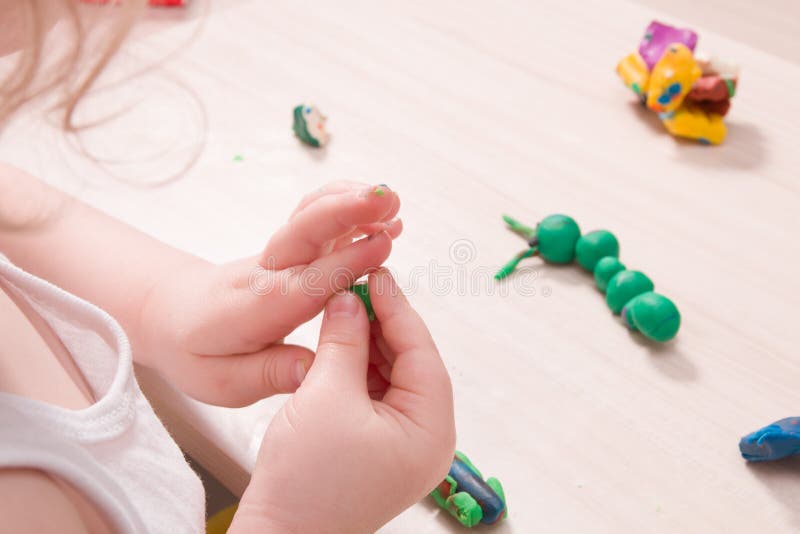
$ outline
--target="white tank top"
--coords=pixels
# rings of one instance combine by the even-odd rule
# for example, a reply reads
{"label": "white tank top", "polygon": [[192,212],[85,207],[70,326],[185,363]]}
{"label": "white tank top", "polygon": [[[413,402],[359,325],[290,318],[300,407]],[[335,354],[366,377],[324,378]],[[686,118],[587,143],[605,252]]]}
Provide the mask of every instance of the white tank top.
{"label": "white tank top", "polygon": [[0,253],[0,277],[44,318],[69,352],[84,375],[98,402],[84,409],[72,410],[0,391],[0,468],[34,468],[50,473],[70,483],[98,507],[113,525],[115,531],[129,533],[158,532],[204,532],[204,490],[197,476],[191,469],[144,397],[135,379],[129,342],[118,323],[97,307],[19,269]]}

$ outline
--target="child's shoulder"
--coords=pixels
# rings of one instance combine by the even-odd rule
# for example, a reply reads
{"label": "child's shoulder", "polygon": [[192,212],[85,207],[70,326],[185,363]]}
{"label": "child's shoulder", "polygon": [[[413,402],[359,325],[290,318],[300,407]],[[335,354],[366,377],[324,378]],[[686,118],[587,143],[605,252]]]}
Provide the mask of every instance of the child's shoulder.
{"label": "child's shoulder", "polygon": [[63,196],[59,194],[53,189],[27,172],[7,163],[0,162],[0,233],[9,229],[20,229],[44,220],[54,213],[63,201]]}
{"label": "child's shoulder", "polygon": [[83,495],[66,483],[42,471],[28,468],[0,469],[0,515],[3,519],[3,530],[10,532],[60,532],[64,533],[111,532],[109,527],[95,508]]}

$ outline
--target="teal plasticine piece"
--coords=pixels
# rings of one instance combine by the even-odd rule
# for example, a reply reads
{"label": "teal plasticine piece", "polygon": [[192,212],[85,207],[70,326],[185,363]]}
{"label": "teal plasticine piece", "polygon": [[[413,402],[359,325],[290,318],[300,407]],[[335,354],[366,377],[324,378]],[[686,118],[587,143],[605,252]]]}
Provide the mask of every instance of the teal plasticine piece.
{"label": "teal plasticine piece", "polygon": [[605,292],[609,281],[619,272],[625,270],[625,265],[615,257],[611,256],[607,256],[599,260],[595,266],[594,271],[594,276],[597,287],[600,291]]}
{"label": "teal plasticine piece", "polygon": [[581,234],[578,224],[570,216],[555,214],[544,218],[537,227],[535,239],[540,256],[550,263],[563,264],[572,262],[575,257],[575,246]]}
{"label": "teal plasticine piece", "polygon": [[654,284],[646,275],[638,271],[628,270],[624,270],[617,273],[608,283],[606,290],[606,300],[607,304],[614,314],[619,314],[623,307],[633,298],[643,293],[654,290]]}
{"label": "teal plasticine piece", "polygon": [[657,342],[665,342],[675,337],[680,327],[681,317],[676,305],[669,299],[657,293],[650,291],[639,295],[628,302],[623,308],[621,313],[629,327],[640,332],[646,337]]}
{"label": "teal plasticine piece", "polygon": [[575,252],[577,261],[587,272],[593,272],[597,263],[600,259],[608,256],[619,257],[619,244],[617,239],[611,232],[604,230],[597,230],[588,233],[580,237],[576,243]]}

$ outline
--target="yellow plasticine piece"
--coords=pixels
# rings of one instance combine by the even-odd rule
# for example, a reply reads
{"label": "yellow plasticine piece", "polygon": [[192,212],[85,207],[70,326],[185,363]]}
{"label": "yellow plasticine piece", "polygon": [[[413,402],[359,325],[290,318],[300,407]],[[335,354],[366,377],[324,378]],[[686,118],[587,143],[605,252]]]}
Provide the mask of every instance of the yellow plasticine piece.
{"label": "yellow plasticine piece", "polygon": [[648,108],[658,113],[667,113],[677,110],[697,79],[701,76],[702,72],[693,57],[692,51],[684,45],[679,43],[673,43],[667,49],[654,67],[650,75],[646,104]]}
{"label": "yellow plasticine piece", "polygon": [[219,511],[207,520],[206,534],[225,534],[231,525],[233,518],[238,508],[238,503],[229,506]]}
{"label": "yellow plasticine piece", "polygon": [[646,64],[637,51],[632,53],[622,59],[618,64],[616,68],[617,73],[627,87],[628,87],[635,93],[640,96],[647,93],[647,90],[650,74]]}
{"label": "yellow plasticine piece", "polygon": [[709,114],[696,107],[681,107],[670,116],[662,119],[663,124],[672,135],[691,139],[708,144],[721,144],[726,136],[726,127],[720,115],[716,114]]}

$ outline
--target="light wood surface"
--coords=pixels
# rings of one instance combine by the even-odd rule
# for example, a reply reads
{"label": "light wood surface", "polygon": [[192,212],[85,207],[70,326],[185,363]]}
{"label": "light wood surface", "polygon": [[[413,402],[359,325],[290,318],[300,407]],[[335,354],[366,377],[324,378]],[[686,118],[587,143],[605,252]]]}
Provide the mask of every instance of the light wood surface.
{"label": "light wood surface", "polygon": [[[434,334],[454,381],[459,445],[487,476],[497,476],[505,486],[511,517],[494,532],[796,532],[800,530],[800,461],[750,467],[738,456],[738,438],[772,420],[800,413],[800,361],[798,354],[800,119],[800,63],[775,35],[796,35],[797,2],[724,2],[667,4],[655,0],[459,2],[261,2],[240,0],[217,4],[205,18],[199,5],[186,14],[156,12],[119,59],[108,79],[128,75],[181,47],[181,53],[120,86],[108,88],[90,101],[96,111],[138,102],[117,119],[82,136],[90,153],[109,162],[99,165],[85,161],[59,133],[33,114],[22,117],[4,133],[0,155],[168,242],[217,262],[258,251],[303,194],[330,180],[345,178],[388,183],[401,194],[406,230],[389,261]],[[653,116],[643,111],[612,72],[617,61],[634,47],[651,18],[695,27],[702,47],[741,62],[742,80],[728,120],[730,138],[718,148],[673,141]],[[590,276],[576,267],[555,267],[528,259],[526,272],[502,283],[475,284],[521,249],[521,240],[505,230],[499,215],[505,212],[531,223],[552,212],[571,213],[584,230],[607,228],[620,237],[623,262],[646,272],[681,309],[684,326],[675,341],[657,348],[632,335],[608,309]],[[142,375],[150,396],[184,447],[235,492],[244,487],[265,427],[283,400],[277,397],[239,411],[203,406]],[[305,149],[290,133],[291,108],[305,99],[316,102],[328,116],[332,142],[324,152]],[[461,528],[427,500],[393,520],[382,533],[458,532]],[[199,149],[199,158],[183,178],[159,188],[130,188],[107,176],[169,178]],[[319,322],[313,320],[290,338],[314,347]]]}

